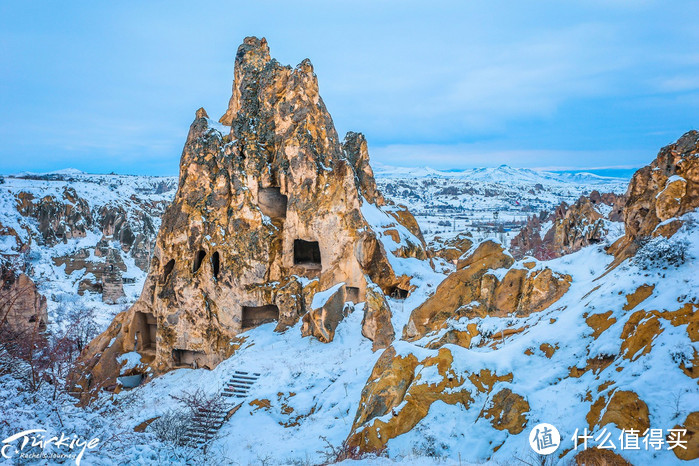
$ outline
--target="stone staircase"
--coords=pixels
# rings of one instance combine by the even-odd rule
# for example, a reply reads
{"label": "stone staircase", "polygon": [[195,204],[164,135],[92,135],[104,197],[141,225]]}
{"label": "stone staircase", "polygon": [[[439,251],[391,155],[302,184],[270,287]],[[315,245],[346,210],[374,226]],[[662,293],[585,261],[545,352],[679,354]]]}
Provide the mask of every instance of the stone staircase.
{"label": "stone staircase", "polygon": [[238,398],[245,398],[255,381],[257,381],[261,374],[252,372],[240,371],[235,371],[224,389],[222,396]]}
{"label": "stone staircase", "polygon": [[221,394],[221,402],[209,407],[199,407],[183,436],[184,444],[205,449],[207,444],[211,441],[222,426],[242,405],[250,390],[261,374],[252,372],[235,370]]}

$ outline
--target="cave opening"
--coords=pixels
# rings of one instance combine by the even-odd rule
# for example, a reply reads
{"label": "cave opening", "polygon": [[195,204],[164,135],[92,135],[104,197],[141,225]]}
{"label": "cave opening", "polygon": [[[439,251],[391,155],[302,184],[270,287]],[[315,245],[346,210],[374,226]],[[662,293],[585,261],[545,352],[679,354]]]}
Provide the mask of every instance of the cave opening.
{"label": "cave opening", "polygon": [[165,282],[173,270],[174,269],[175,261],[176,260],[172,259],[171,260],[167,262],[163,270],[163,282]]}
{"label": "cave opening", "polygon": [[213,253],[211,261],[212,263],[213,276],[217,279],[220,271],[220,256],[218,251],[217,251]]}
{"label": "cave opening", "polygon": [[193,273],[195,273],[199,270],[204,259],[207,253],[203,250],[199,250],[195,256],[195,258],[193,264]]}
{"label": "cave opening", "polygon": [[391,298],[396,299],[402,300],[407,298],[409,293],[409,291],[405,289],[401,288],[397,286],[391,286],[388,290],[388,294]]}
{"label": "cave opening", "polygon": [[243,306],[242,311],[242,329],[245,330],[261,325],[265,323],[277,321],[279,317],[279,310],[276,305],[270,304],[271,305],[255,306]]}
{"label": "cave opening", "polygon": [[346,300],[352,302],[356,304],[359,302],[359,287],[348,286],[347,285],[345,289],[346,293]]}
{"label": "cave opening", "polygon": [[266,188],[259,188],[258,193],[258,203],[261,211],[270,218],[277,219],[285,219],[287,209],[288,197],[281,193],[280,187],[270,187]]}
{"label": "cave opening", "polygon": [[321,266],[321,255],[318,241],[307,241],[300,239],[294,239],[294,265],[302,265]]}
{"label": "cave opening", "polygon": [[172,357],[175,367],[188,367],[196,369],[200,367],[201,359],[206,355],[200,351],[196,351],[181,349],[172,349]]}
{"label": "cave opening", "polygon": [[154,314],[141,312],[140,311],[135,313],[133,323],[135,327],[135,349],[138,351],[156,350],[157,321]]}

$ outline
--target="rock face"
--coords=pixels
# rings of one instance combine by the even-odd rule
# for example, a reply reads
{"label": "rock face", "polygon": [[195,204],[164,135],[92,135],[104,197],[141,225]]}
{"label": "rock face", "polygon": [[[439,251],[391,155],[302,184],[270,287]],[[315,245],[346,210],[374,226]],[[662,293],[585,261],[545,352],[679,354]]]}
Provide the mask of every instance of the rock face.
{"label": "rock face", "polygon": [[[478,395],[489,395],[497,382],[512,381],[512,374],[497,375],[488,370],[467,374],[459,374],[452,368],[453,356],[449,349],[441,348],[436,355],[419,359],[414,354],[402,355],[392,346],[383,353],[377,362],[362,393],[357,413],[347,443],[350,448],[365,452],[381,452],[389,440],[413,429],[428,413],[431,405],[437,401],[452,405],[460,405],[468,410]],[[521,432],[528,423],[524,415],[529,409],[529,405],[521,396],[507,389],[496,394],[486,415],[496,429],[505,429],[514,434]]]}
{"label": "rock face", "polygon": [[17,272],[7,264],[3,263],[0,267],[0,274],[2,278],[2,283],[0,287],[0,334],[7,332],[14,334],[36,331],[44,331],[48,322],[46,298],[38,292],[35,284],[26,274]]}
{"label": "rock face", "polygon": [[363,134],[354,132],[348,132],[345,137],[342,147],[345,156],[355,170],[357,185],[360,192],[369,203],[380,205],[384,205],[386,201],[377,189],[373,171],[369,163],[369,155],[367,142]]}
{"label": "rock face", "polygon": [[615,222],[621,221],[623,214],[624,197],[611,193],[601,194],[597,191],[593,191],[589,196],[581,196],[572,206],[568,206],[565,202],[560,204],[553,213],[543,211],[537,216],[529,218],[527,223],[517,235],[512,240],[510,248],[514,257],[520,259],[528,255],[540,260],[547,260],[569,254],[589,245],[602,242],[608,232],[608,221]]}
{"label": "rock face", "polygon": [[634,254],[643,240],[648,237],[662,235],[668,237],[675,233],[683,223],[676,218],[699,207],[699,132],[692,130],[681,137],[674,143],[662,148],[654,161],[649,165],[637,171],[632,178],[627,191],[624,212],[625,235],[609,249],[619,259],[627,258]]}
{"label": "rock face", "polygon": [[[417,340],[432,332],[444,328],[448,319],[457,319],[461,317],[482,317],[491,316],[502,317],[510,315],[525,316],[544,309],[559,299],[569,289],[570,277],[556,273],[547,268],[510,268],[514,262],[501,245],[492,241],[484,241],[470,253],[458,261],[457,271],[448,276],[439,286],[434,295],[413,311],[403,336],[408,341]],[[509,268],[505,274],[496,275],[493,271],[502,268]]]}
{"label": "rock face", "polygon": [[448,238],[443,238],[439,236],[435,236],[428,246],[429,253],[434,257],[439,257],[449,262],[455,262],[473,246],[473,239],[469,233],[460,233],[455,236]]}
{"label": "rock face", "polygon": [[[377,204],[369,207],[377,210],[383,201],[375,186],[363,136],[352,132],[341,145],[328,112],[318,92],[318,82],[308,59],[292,69],[271,59],[266,39],[248,37],[237,51],[232,96],[221,126],[211,121],[203,108],[197,111],[184,147],[180,163],[180,180],[175,199],[165,212],[142,295],[130,310],[116,318],[108,330],[92,342],[82,356],[82,373],[92,375],[92,386],[110,386],[118,372],[113,362],[119,354],[137,350],[156,374],[178,367],[212,367],[230,355],[237,333],[273,320],[278,331],[284,330],[304,317],[303,333],[329,342],[348,302],[363,301],[370,281],[388,294],[399,287],[408,291],[410,277],[395,274],[379,236],[362,213],[371,198]],[[314,308],[314,293],[335,287],[333,295]],[[404,244],[408,229],[397,221],[398,244]],[[82,374],[73,380],[84,389],[88,386]],[[107,345],[116,334],[116,344]]]}
{"label": "rock face", "polygon": [[353,306],[348,301],[349,296],[343,284],[339,284],[324,292],[322,297],[320,292],[313,297],[310,311],[303,316],[303,322],[301,330],[303,336],[313,336],[323,342],[327,343],[333,340],[336,328],[342,319],[348,314],[353,311]]}

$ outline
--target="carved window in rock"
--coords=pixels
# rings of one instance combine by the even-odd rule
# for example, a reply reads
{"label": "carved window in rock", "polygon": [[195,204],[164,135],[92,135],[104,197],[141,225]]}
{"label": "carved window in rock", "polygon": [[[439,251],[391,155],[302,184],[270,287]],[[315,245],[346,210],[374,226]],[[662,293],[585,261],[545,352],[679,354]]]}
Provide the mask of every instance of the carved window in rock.
{"label": "carved window in rock", "polygon": [[281,193],[280,187],[270,187],[266,188],[259,188],[258,193],[258,204],[260,209],[264,214],[273,219],[285,219],[287,209],[288,197]]}
{"label": "carved window in rock", "polygon": [[213,274],[214,278],[218,278],[218,277],[220,270],[220,255],[218,251],[217,251],[213,253],[211,260]]}
{"label": "carved window in rock", "polygon": [[279,317],[279,310],[276,305],[270,304],[271,305],[255,306],[243,306],[242,311],[242,329],[245,330],[256,327],[265,323],[277,321]]}
{"label": "carved window in rock", "polygon": [[199,250],[196,254],[194,259],[193,264],[192,272],[195,273],[199,270],[206,255],[206,252],[203,250]]}
{"label": "carved window in rock", "polygon": [[321,266],[321,255],[318,241],[307,241],[300,239],[294,239],[294,264],[299,265],[312,266],[320,268]]}

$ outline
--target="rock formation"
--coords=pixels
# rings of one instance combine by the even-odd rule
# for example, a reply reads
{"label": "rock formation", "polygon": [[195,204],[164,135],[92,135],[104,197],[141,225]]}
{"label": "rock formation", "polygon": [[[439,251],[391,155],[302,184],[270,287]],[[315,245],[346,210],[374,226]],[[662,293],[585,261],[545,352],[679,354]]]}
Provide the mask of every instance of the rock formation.
{"label": "rock formation", "polygon": [[46,298],[38,292],[35,284],[26,274],[18,272],[8,263],[3,262],[0,266],[0,274],[2,281],[0,288],[0,334],[7,336],[8,332],[15,335],[35,331],[44,332],[48,321]]}
{"label": "rock formation", "polygon": [[[593,191],[589,196],[582,196],[570,207],[564,201],[552,213],[543,211],[537,216],[530,217],[522,230],[511,241],[510,250],[515,258],[520,259],[528,255],[540,260],[547,260],[569,254],[589,245],[599,243],[603,241],[608,232],[607,221],[617,222],[622,220],[622,213],[625,197],[611,193],[601,194],[597,191]],[[545,224],[548,228],[542,232]]]}
{"label": "rock formation", "polygon": [[428,249],[429,253],[434,257],[439,257],[449,262],[455,262],[465,253],[470,249],[473,244],[473,240],[470,233],[460,233],[452,237],[444,238],[436,235],[429,244]]}
{"label": "rock formation", "polygon": [[622,260],[631,256],[636,252],[644,239],[661,235],[667,237],[671,236],[682,226],[682,220],[678,217],[699,207],[699,131],[693,130],[683,135],[674,143],[662,148],[654,161],[634,174],[627,190],[624,211],[625,236],[612,245],[609,251]]}
{"label": "rock formation", "polygon": [[[566,390],[576,391],[570,415],[577,416],[578,406],[585,406],[583,424],[598,433],[602,428],[635,429],[642,433],[668,411],[648,394],[676,390],[675,428],[686,428],[687,448],[672,450],[679,460],[693,460],[699,456],[696,403],[684,400],[682,394],[695,389],[699,356],[694,346],[699,339],[696,286],[689,276],[697,269],[692,257],[673,277],[684,277],[685,285],[664,287],[669,268],[663,264],[655,268],[614,267],[635,254],[646,238],[696,235],[697,228],[690,216],[680,217],[699,207],[699,133],[692,131],[661,151],[655,162],[634,174],[625,199],[594,193],[569,207],[562,205],[552,217],[531,220],[515,244],[516,256],[535,255],[538,247],[552,248],[554,258],[601,240],[601,222],[624,220],[627,233],[608,250],[617,257],[594,278],[575,272],[578,287],[572,297],[564,296],[573,284],[570,276],[558,273],[535,260],[515,261],[500,244],[488,240],[458,257],[457,270],[446,278],[431,297],[413,311],[400,341],[394,341],[379,359],[364,388],[346,446],[359,452],[383,452],[394,438],[408,433],[430,414],[430,406],[436,401],[455,406],[454,415],[481,425],[472,429],[477,433],[487,419],[493,428],[515,434],[524,431],[530,419],[550,410],[533,399],[533,393],[546,404]],[[564,450],[557,459],[566,457],[580,464],[629,464],[622,455],[592,448],[579,452]],[[504,460],[496,454],[507,440],[493,432],[480,460]],[[564,370],[556,369],[566,351],[573,355],[573,365]],[[540,237],[541,223],[550,220],[552,225],[546,236]],[[463,434],[468,445],[479,445],[479,439]],[[668,347],[684,348],[668,359]],[[448,418],[436,414],[431,423]],[[521,353],[537,365],[520,360]],[[537,387],[527,392],[530,383]]]}
{"label": "rock formation", "polygon": [[[414,341],[445,327],[447,320],[463,317],[482,317],[491,316],[502,317],[513,315],[522,317],[544,309],[559,299],[569,289],[570,277],[553,272],[548,268],[536,267],[534,262],[527,263],[529,267],[512,267],[514,261],[501,244],[489,240],[480,244],[458,261],[457,271],[448,276],[438,287],[435,294],[414,310],[402,336],[409,341]],[[509,269],[503,276],[493,272],[501,268]]]}
{"label": "rock formation", "polygon": [[[272,320],[280,332],[297,323],[304,314],[303,333],[329,342],[343,313],[352,311],[344,303],[365,301],[367,289],[375,284],[381,293],[408,292],[410,277],[395,274],[382,240],[390,224],[376,229],[367,221],[365,209],[375,214],[384,201],[376,189],[363,135],[350,132],[342,145],[319,93],[317,79],[309,59],[292,68],[271,59],[266,40],[250,37],[237,50],[232,96],[220,126],[209,119],[204,109],[199,109],[191,126],[180,160],[180,183],[174,200],[164,214],[142,295],[130,310],[117,316],[109,329],[91,343],[81,357],[81,372],[73,380],[82,389],[113,386],[119,372],[116,357],[135,350],[156,374],[178,367],[213,367],[233,352],[236,334]],[[394,214],[397,250],[410,243],[414,254],[420,255],[420,240],[408,232],[418,224],[404,226]],[[317,291],[333,292],[323,300],[314,300]]]}

